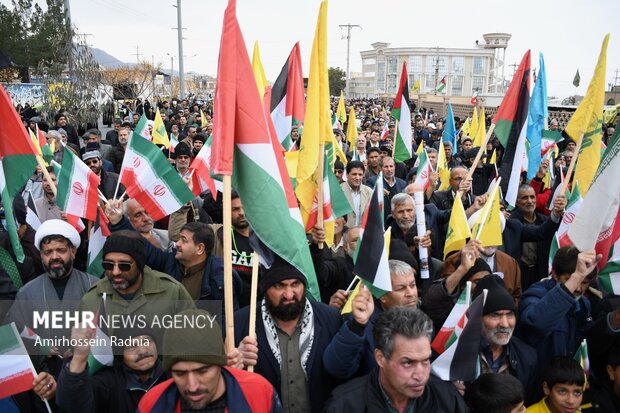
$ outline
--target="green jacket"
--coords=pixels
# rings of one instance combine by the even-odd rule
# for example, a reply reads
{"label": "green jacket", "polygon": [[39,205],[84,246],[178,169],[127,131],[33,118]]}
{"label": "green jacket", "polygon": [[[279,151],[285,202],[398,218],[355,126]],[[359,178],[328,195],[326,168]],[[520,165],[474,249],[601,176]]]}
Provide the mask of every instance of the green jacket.
{"label": "green jacket", "polygon": [[139,330],[147,329],[152,331],[155,335],[156,341],[160,346],[164,330],[171,327],[170,323],[175,321],[171,318],[176,314],[186,309],[195,308],[195,303],[183,285],[164,273],[153,270],[145,265],[143,272],[143,280],[142,285],[131,300],[126,300],[114,290],[109,280],[105,276],[85,294],[79,306],[81,311],[91,311],[96,314],[102,301],[103,294],[106,293],[105,313],[109,320],[108,331],[109,336],[115,335],[115,326],[127,331],[127,323],[134,323],[134,329]]}

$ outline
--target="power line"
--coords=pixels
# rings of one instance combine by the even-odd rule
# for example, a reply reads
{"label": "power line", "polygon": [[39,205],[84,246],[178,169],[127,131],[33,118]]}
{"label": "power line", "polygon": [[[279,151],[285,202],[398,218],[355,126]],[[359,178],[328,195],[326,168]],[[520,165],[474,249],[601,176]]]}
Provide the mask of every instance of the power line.
{"label": "power line", "polygon": [[350,73],[349,69],[350,65],[350,47],[351,29],[356,28],[362,29],[361,25],[354,25],[349,23],[345,25],[339,25],[340,29],[347,28],[347,33],[346,37],[347,41],[347,49],[346,72],[346,82],[345,93],[348,99],[349,95]]}

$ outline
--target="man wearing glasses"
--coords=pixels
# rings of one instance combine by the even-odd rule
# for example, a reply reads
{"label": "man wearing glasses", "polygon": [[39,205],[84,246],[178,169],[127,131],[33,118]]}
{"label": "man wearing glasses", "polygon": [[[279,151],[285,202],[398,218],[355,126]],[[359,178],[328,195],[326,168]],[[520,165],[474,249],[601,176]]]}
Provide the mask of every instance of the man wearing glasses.
{"label": "man wearing glasses", "polygon": [[[97,311],[104,295],[106,299],[105,309],[107,315],[122,315],[127,319],[134,318],[137,323],[144,322],[152,328],[156,342],[161,342],[165,325],[154,323],[154,319],[163,320],[163,315],[174,315],[186,309],[195,307],[192,298],[184,287],[170,276],[145,266],[146,261],[145,240],[135,231],[122,230],[114,233],[105,242],[102,253],[103,257],[102,266],[104,270],[104,277],[84,296],[80,305],[81,310]],[[114,330],[108,329],[111,335],[115,334]]]}

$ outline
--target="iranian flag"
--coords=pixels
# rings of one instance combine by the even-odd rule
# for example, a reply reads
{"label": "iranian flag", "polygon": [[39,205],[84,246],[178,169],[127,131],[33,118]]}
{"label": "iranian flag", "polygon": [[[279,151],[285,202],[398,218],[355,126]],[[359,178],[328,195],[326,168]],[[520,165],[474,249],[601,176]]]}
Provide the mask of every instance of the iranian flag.
{"label": "iranian flag", "polygon": [[293,143],[291,139],[291,131],[293,127],[302,128],[305,115],[305,95],[299,42],[297,42],[292,49],[286,62],[272,87],[270,103],[270,115],[279,141],[286,150],[289,151]]}
{"label": "iranian flag", "polygon": [[495,133],[505,150],[500,171],[502,193],[504,194],[506,202],[511,206],[515,206],[519,183],[519,177],[523,166],[523,162],[526,152],[526,140],[530,95],[529,89],[530,69],[530,50],[528,50],[523,57],[521,62],[502,101],[498,111],[493,120],[495,127]]}
{"label": "iranian flag", "polygon": [[19,195],[25,183],[33,173],[37,164],[36,157],[37,151],[12,103],[4,88],[0,84],[0,195],[3,201],[6,219],[7,230],[15,256],[19,262],[23,262],[25,257],[18,234],[12,206],[14,197]]}
{"label": "iranian flag", "polygon": [[466,321],[466,312],[471,302],[471,282],[467,281],[466,287],[463,291],[440,330],[435,337],[432,343],[432,347],[438,354],[442,354],[447,348],[451,346],[462,331]]}
{"label": "iranian flag", "polygon": [[208,189],[210,191],[213,198],[215,200],[217,196],[217,190],[215,184],[215,182],[211,176],[210,172],[211,142],[211,138],[202,146],[202,147],[192,162],[189,169],[192,175],[193,193],[197,196]]}
{"label": "iranian flag", "polygon": [[108,332],[107,325],[100,320],[104,319],[107,320],[105,308],[106,298],[106,293],[104,293],[97,312],[95,316],[95,324],[96,330],[94,339],[96,344],[91,346],[91,351],[88,357],[88,361],[89,373],[92,375],[105,366],[112,366],[114,357],[111,341]]}
{"label": "iranian flag", "polygon": [[460,332],[452,343],[431,365],[431,372],[442,380],[449,381],[459,380],[464,381],[473,381],[477,376],[479,372],[479,353],[481,336],[484,302],[488,290],[484,290],[471,304],[465,313],[462,327],[453,331]]}
{"label": "iranian flag", "polygon": [[389,123],[388,119],[385,119],[384,122],[383,129],[382,127],[381,135],[380,137],[381,141],[384,141],[388,138],[389,134]]}
{"label": "iranian flag", "polygon": [[187,185],[168,161],[166,157],[158,147],[148,140],[140,138],[140,133],[137,128],[129,139],[123,161],[120,180],[125,185],[128,196],[134,198],[143,206],[155,221],[175,212],[187,202],[193,199],[194,195],[189,189]]}
{"label": "iranian flag", "polygon": [[581,251],[595,249],[597,253],[602,254],[603,258],[598,265],[600,270],[606,265],[609,257],[611,248],[620,237],[620,180],[618,176],[620,168],[620,120],[615,132],[592,180],[587,194],[568,231],[568,236],[575,246]]}
{"label": "iranian flag", "polygon": [[87,258],[87,273],[88,273],[101,278],[103,276],[104,272],[103,268],[101,264],[103,259],[103,246],[106,240],[111,234],[108,225],[108,221],[106,216],[99,207],[97,217],[90,231]]}
{"label": "iranian flag", "polygon": [[170,136],[170,146],[169,151],[170,153],[174,153],[176,147],[179,143],[178,137],[175,135],[171,133]]}
{"label": "iranian flag", "polygon": [[149,141],[152,141],[151,131],[150,130],[147,125],[148,125],[148,120],[145,115],[144,112],[139,119],[139,120],[134,129],[133,134],[137,134],[143,138]]}
{"label": "iranian flag", "polygon": [[611,248],[608,261],[599,274],[599,282],[604,290],[609,294],[620,295],[620,240],[618,240]]}
{"label": "iranian flag", "polygon": [[437,88],[437,92],[440,93],[445,89],[446,85],[446,76],[444,76],[439,83],[438,87]]}
{"label": "iranian flag", "polygon": [[[572,192],[568,198],[568,202],[559,227],[552,239],[549,257],[549,269],[551,269],[551,265],[558,249],[567,245],[571,245],[571,242],[567,234],[570,226],[581,207],[583,200],[580,193],[578,183],[575,183]],[[555,197],[557,192],[561,191],[561,183],[552,196]]]}
{"label": "iranian flag", "polygon": [[395,162],[402,162],[412,158],[412,142],[411,119],[409,100],[408,79],[406,67],[406,62],[403,62],[402,72],[399,86],[390,115],[398,121],[397,125],[398,129],[395,133],[394,144],[394,158]]}
{"label": "iranian flag", "polygon": [[557,148],[557,144],[564,140],[564,138],[560,132],[548,130],[543,130],[541,140],[541,156],[543,156],[551,149],[555,147]]}
{"label": "iranian flag", "polygon": [[415,164],[417,167],[417,172],[416,176],[415,183],[420,185],[426,190],[430,184],[430,175],[432,171],[430,161],[428,158],[425,148],[419,154],[418,158]]}
{"label": "iranian flag", "polygon": [[[67,222],[75,228],[78,232],[82,232],[86,228],[81,218],[75,215],[67,213],[66,216]],[[52,159],[51,164],[53,166],[56,177],[59,177],[62,167],[60,164],[53,160]]]}
{"label": "iranian flag", "polygon": [[379,297],[392,290],[391,280],[388,262],[389,245],[386,241],[384,231],[383,206],[384,195],[383,186],[383,176],[381,171],[377,177],[374,189],[362,223],[363,231],[361,238],[358,242],[353,273],[361,278],[376,297]]}
{"label": "iranian flag", "polygon": [[29,356],[17,330],[15,323],[0,326],[0,399],[4,398],[33,389],[33,383],[34,379],[37,374],[33,366]]}
{"label": "iranian flag", "polygon": [[63,150],[63,161],[58,178],[57,203],[59,208],[66,213],[92,220],[96,220],[98,201],[98,187],[101,179],[80,159],[70,150]]}
{"label": "iranian flag", "polygon": [[211,149],[211,165],[214,173],[224,175],[232,175],[232,184],[239,194],[248,220],[258,238],[276,254],[300,270],[307,277],[309,294],[320,301],[320,293],[297,201],[290,181],[277,135],[270,133],[264,109],[259,96],[246,48],[235,13],[235,0],[230,0],[225,13],[222,33],[215,100],[213,139]]}

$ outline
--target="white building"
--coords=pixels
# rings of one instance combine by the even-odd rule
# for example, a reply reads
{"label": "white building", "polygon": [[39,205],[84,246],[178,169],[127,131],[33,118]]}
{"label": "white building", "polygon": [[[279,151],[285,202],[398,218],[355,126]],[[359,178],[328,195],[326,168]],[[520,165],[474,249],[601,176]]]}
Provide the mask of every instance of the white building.
{"label": "white building", "polygon": [[389,43],[377,42],[372,44],[372,50],[362,51],[362,75],[350,78],[350,98],[367,97],[393,97],[397,90],[403,63],[407,63],[408,78],[410,91],[418,80],[420,84],[419,94],[433,94],[445,75],[446,87],[439,95],[452,96],[472,96],[475,90],[480,95],[487,95],[503,94],[505,90],[504,74],[505,64],[505,50],[511,35],[503,33],[491,33],[483,35],[485,41],[476,48],[468,49],[431,47],[407,47],[391,48]]}

